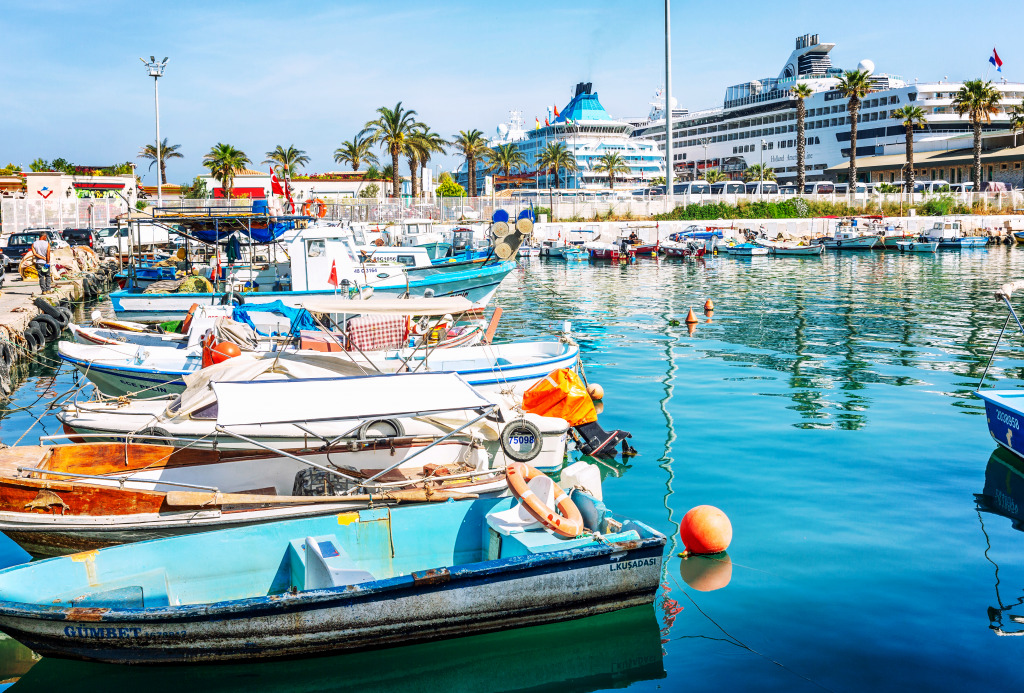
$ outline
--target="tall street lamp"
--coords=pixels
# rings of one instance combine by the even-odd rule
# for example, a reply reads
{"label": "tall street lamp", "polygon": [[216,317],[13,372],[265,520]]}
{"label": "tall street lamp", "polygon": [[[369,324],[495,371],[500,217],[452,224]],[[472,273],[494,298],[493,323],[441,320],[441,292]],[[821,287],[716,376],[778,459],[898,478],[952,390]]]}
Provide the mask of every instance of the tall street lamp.
{"label": "tall street lamp", "polygon": [[666,190],[669,212],[674,211],[674,171],[672,149],[672,118],[671,95],[671,49],[670,26],[670,0],[665,0],[665,125],[665,136]]}
{"label": "tall street lamp", "polygon": [[166,56],[162,61],[156,61],[155,56],[151,56],[149,63],[143,58],[139,59],[147,67],[149,76],[154,77],[155,116],[156,114],[156,152],[158,172],[157,171],[158,208],[162,208],[162,154],[160,133],[159,112],[158,80],[162,75],[168,59]]}
{"label": "tall street lamp", "polygon": [[764,152],[766,148],[766,141],[762,139],[760,142],[760,161],[758,195],[759,193],[759,200],[763,200],[763,187],[764,171],[763,162]]}

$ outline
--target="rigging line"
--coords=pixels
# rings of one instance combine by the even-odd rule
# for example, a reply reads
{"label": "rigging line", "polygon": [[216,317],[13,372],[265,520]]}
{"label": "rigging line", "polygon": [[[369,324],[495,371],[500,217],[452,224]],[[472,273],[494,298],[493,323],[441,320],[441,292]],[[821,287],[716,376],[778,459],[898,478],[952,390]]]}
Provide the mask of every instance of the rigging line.
{"label": "rigging line", "polygon": [[835,693],[831,689],[812,679],[791,669],[777,660],[750,647],[728,632],[699,606],[689,593],[680,586],[673,574],[672,578],[676,585],[680,590],[700,613],[732,641],[736,645],[772,663],[786,671],[830,693]]}

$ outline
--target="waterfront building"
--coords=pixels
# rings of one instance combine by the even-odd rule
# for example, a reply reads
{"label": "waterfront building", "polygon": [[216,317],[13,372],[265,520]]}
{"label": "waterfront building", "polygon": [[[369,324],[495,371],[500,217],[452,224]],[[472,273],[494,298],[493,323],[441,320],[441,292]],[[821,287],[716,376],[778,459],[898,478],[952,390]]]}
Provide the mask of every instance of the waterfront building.
{"label": "waterfront building", "polygon": [[[372,184],[377,186],[376,198],[380,199],[384,197],[385,180],[365,179],[365,171],[344,171],[297,175],[291,182],[292,195],[297,203],[316,198],[329,202],[335,202],[341,199],[359,197]],[[232,192],[234,198],[244,198],[263,199],[271,196],[271,175],[269,171],[243,169],[236,172]],[[224,191],[220,182],[207,173],[198,177],[204,181],[211,196],[215,199],[224,198]]]}
{"label": "waterfront building", "polygon": [[[525,127],[520,111],[511,111],[509,122],[498,125],[495,136],[489,141],[491,147],[512,143],[523,155],[527,163],[526,169],[505,180],[494,172],[488,171],[485,164],[477,166],[477,188],[485,190],[485,180],[488,175],[494,176],[497,187],[509,185],[543,188],[556,188],[554,173],[538,171],[537,160],[541,153],[551,143],[562,142],[576,160],[578,172],[562,171],[559,188],[605,189],[609,187],[607,174],[593,170],[601,156],[613,152],[619,154],[629,168],[629,173],[615,174],[616,186],[626,189],[650,184],[651,180],[664,175],[664,156],[655,142],[633,138],[634,126],[626,121],[613,118],[607,113],[591,83],[578,83],[571,100],[562,108],[548,117],[545,125],[538,119],[532,128]],[[454,177],[462,186],[467,187],[468,171],[464,161]]]}
{"label": "waterfront building", "polygon": [[[795,181],[797,175],[796,98],[790,90],[798,83],[806,83],[814,93],[806,99],[806,180],[846,180],[841,164],[848,162],[850,133],[846,98],[835,88],[844,71],[831,64],[830,52],[836,44],[821,42],[816,34],[797,37],[794,49],[777,76],[758,79],[727,87],[722,106],[689,112],[673,119],[673,168],[682,179],[701,178],[706,169],[719,169],[730,178],[739,178],[747,167],[761,163],[774,169],[780,182]],[[931,141],[937,147],[972,131],[969,120],[954,113],[951,101],[963,82],[910,82],[897,75],[876,72],[873,61],[864,60],[856,67],[870,72],[873,91],[863,99],[859,118],[857,158],[880,154],[892,145],[905,146],[905,127],[892,113],[904,105],[920,105],[928,115],[926,127],[914,131],[915,149],[927,150]],[[1003,93],[998,112],[983,127],[987,132],[1007,130],[1010,109],[1024,99],[1024,83],[996,82],[994,86]],[[648,125],[635,129],[634,138],[654,142],[664,151],[665,115],[653,112]],[[862,181],[867,181],[871,171],[864,170]]]}

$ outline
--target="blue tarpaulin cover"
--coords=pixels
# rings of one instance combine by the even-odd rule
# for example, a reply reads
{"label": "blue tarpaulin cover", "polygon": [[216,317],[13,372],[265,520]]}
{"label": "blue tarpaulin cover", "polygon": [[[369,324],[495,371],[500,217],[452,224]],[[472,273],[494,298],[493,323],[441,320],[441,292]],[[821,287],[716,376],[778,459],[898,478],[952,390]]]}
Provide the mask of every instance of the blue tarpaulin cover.
{"label": "blue tarpaulin cover", "polygon": [[247,324],[259,333],[265,334],[256,329],[255,324],[248,314],[255,312],[271,312],[287,318],[290,322],[289,334],[295,334],[302,330],[318,330],[317,324],[307,310],[300,308],[294,308],[286,305],[279,300],[271,303],[261,304],[245,304],[234,309],[232,318],[236,321]]}

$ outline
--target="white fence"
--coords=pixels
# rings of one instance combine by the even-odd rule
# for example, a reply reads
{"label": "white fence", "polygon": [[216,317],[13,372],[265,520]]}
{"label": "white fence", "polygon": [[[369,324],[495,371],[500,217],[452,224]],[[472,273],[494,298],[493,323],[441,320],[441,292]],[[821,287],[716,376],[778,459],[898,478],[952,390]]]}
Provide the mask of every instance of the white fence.
{"label": "white fence", "polygon": [[127,211],[127,206],[121,199],[85,199],[39,200],[12,198],[4,198],[0,204],[0,219],[3,235],[19,232],[26,228],[39,227],[49,227],[59,230],[66,228],[100,228],[114,225],[113,218]]}

